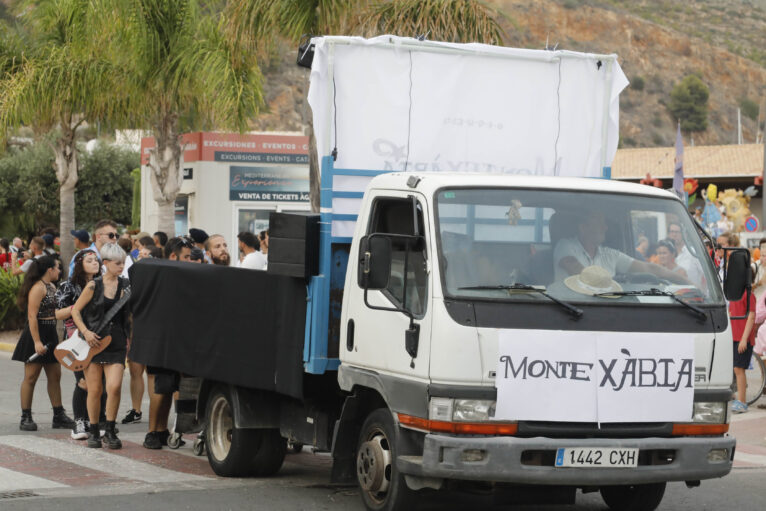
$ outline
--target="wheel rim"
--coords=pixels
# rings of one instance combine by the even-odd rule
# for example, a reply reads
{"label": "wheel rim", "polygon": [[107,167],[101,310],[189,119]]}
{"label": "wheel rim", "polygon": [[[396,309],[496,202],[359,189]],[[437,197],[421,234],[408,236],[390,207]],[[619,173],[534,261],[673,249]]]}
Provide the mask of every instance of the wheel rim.
{"label": "wheel rim", "polygon": [[357,454],[357,476],[361,489],[374,501],[379,503],[385,501],[391,481],[392,463],[392,456],[389,442],[384,432],[379,429],[373,429],[367,436],[368,440],[362,443]]}
{"label": "wheel rim", "polygon": [[211,407],[210,422],[208,425],[208,449],[215,459],[222,461],[227,457],[231,447],[233,424],[231,409],[227,400],[224,396],[217,396]]}

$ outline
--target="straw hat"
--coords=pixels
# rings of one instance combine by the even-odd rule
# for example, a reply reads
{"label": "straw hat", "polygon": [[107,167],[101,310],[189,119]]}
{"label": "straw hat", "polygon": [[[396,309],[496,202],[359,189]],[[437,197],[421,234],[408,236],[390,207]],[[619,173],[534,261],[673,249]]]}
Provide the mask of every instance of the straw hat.
{"label": "straw hat", "polygon": [[593,265],[583,269],[579,275],[570,276],[564,280],[565,285],[574,291],[581,294],[590,295],[622,291],[621,286],[611,278],[610,272],[599,266]]}

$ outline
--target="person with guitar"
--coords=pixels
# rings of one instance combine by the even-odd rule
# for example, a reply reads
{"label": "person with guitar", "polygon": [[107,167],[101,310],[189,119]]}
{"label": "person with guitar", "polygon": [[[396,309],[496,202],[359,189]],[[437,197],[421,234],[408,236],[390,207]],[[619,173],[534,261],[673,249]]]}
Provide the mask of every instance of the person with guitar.
{"label": "person with guitar", "polygon": [[[101,275],[101,263],[94,249],[85,248],[79,251],[73,258],[73,271],[68,280],[64,281],[56,292],[56,300],[57,304],[56,319],[64,320],[66,338],[70,337],[77,329],[71,316],[72,308],[87,284],[97,275]],[[89,425],[87,406],[87,387],[83,371],[75,371],[75,386],[72,397],[72,406],[74,414],[75,425],[70,436],[77,440],[87,440]],[[106,422],[104,414],[106,405],[106,394],[102,394],[99,422]]]}
{"label": "person with guitar", "polygon": [[19,428],[24,431],[37,431],[37,425],[32,418],[31,408],[35,386],[42,369],[46,372],[48,394],[54,411],[52,428],[70,428],[74,426],[74,421],[66,415],[62,402],[60,382],[61,374],[61,367],[54,358],[53,351],[58,342],[55,313],[55,283],[59,278],[61,270],[59,260],[52,256],[42,256],[33,260],[30,264],[20,290],[17,303],[20,308],[27,311],[27,323],[15,348],[12,359],[24,362],[24,377],[21,387],[21,401],[22,415]]}
{"label": "person with guitar", "polygon": [[[96,348],[98,352],[84,370],[88,393],[87,398],[87,406],[90,423],[90,429],[87,441],[88,447],[97,448],[104,446],[113,449],[121,448],[122,444],[115,432],[115,422],[120,402],[122,382],[127,349],[128,314],[124,297],[129,296],[129,282],[121,277],[126,256],[125,252],[116,243],[107,243],[99,250],[106,272],[101,276],[97,276],[86,285],[72,309],[72,318],[80,333],[91,348]],[[101,396],[103,391],[102,376],[105,376],[107,397],[106,410],[106,429],[102,440],[98,424]]]}

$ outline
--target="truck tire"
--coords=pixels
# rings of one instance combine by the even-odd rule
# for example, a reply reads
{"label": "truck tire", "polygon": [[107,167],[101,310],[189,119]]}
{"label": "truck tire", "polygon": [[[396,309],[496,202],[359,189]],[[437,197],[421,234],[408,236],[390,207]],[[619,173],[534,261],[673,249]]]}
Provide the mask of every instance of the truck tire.
{"label": "truck tire", "polygon": [[273,475],[277,473],[283,464],[287,450],[287,440],[281,436],[278,429],[266,429],[261,431],[262,435],[260,446],[252,460],[251,465],[251,475],[259,477],[265,477]]}
{"label": "truck tire", "polygon": [[658,483],[637,485],[619,486],[607,486],[600,489],[601,496],[609,508],[614,511],[653,511],[658,507],[664,495],[666,482]]}
{"label": "truck tire", "polygon": [[356,474],[362,500],[366,509],[370,511],[385,511],[408,510],[415,506],[416,496],[415,492],[407,487],[404,477],[396,467],[397,450],[395,425],[390,411],[384,408],[380,408],[371,412],[362,425],[356,451]]}
{"label": "truck tire", "polygon": [[206,409],[206,449],[209,462],[213,470],[217,475],[225,477],[236,477],[248,475],[254,453],[260,448],[262,436],[260,430],[236,428],[234,422],[232,401],[228,388],[217,386],[210,394]]}
{"label": "truck tire", "polygon": [[287,452],[291,454],[297,454],[303,451],[304,443],[288,441],[287,448]]}

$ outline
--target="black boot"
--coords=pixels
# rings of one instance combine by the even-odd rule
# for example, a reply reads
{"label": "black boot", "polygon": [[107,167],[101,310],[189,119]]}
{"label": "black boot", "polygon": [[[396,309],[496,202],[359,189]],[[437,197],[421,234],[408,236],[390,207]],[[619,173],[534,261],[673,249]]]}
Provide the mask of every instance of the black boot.
{"label": "black boot", "polygon": [[52,428],[57,429],[72,429],[76,426],[74,420],[69,417],[66,413],[63,406],[62,406],[52,408],[54,413],[52,423]]}
{"label": "black boot", "polygon": [[37,431],[37,425],[32,418],[31,409],[22,409],[22,414],[20,424],[20,430],[25,431]]}
{"label": "black boot", "polygon": [[101,437],[99,429],[98,424],[92,424],[91,422],[89,429],[89,434],[87,440],[87,447],[92,448],[101,448],[102,444]]}
{"label": "black boot", "polygon": [[103,446],[112,449],[119,449],[122,447],[122,443],[116,435],[115,428],[115,421],[107,421],[105,433],[102,440]]}

